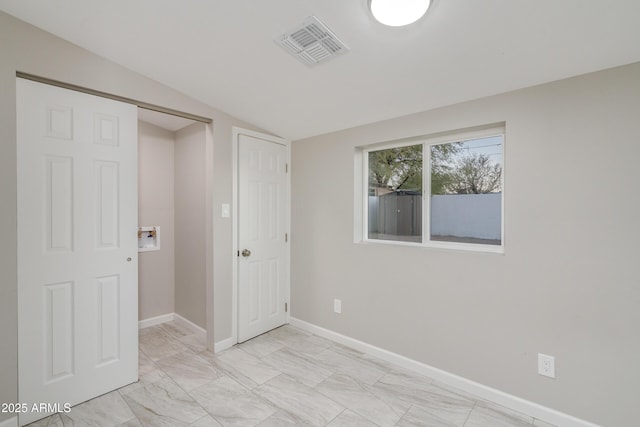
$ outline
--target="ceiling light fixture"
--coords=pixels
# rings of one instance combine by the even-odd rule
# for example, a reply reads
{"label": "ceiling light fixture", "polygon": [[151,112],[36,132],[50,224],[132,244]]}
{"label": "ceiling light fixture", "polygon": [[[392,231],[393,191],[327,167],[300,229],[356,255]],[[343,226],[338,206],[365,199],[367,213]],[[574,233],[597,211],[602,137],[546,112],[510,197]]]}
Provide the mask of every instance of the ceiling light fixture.
{"label": "ceiling light fixture", "polygon": [[425,14],[431,4],[431,0],[368,0],[370,9],[375,19],[384,25],[396,27],[408,25],[415,22]]}

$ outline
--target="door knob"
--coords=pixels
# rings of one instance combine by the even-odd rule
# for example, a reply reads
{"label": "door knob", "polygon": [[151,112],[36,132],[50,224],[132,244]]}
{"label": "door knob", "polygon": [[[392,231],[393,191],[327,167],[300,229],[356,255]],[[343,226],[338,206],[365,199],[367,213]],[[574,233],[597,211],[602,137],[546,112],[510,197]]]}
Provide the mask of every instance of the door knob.
{"label": "door knob", "polygon": [[247,249],[244,249],[241,253],[243,257],[247,257],[251,255],[251,251]]}

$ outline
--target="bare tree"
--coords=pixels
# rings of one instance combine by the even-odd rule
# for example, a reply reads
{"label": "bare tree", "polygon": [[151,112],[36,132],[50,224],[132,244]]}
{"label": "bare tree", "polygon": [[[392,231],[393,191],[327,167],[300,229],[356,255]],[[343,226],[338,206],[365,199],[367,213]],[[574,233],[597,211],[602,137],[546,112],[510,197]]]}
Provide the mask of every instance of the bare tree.
{"label": "bare tree", "polygon": [[502,168],[500,164],[491,161],[488,155],[475,153],[459,158],[456,163],[454,169],[451,173],[451,181],[444,186],[448,194],[481,194],[501,191]]}
{"label": "bare tree", "polygon": [[[489,155],[474,153],[462,156],[463,142],[454,142],[445,144],[431,145],[430,150],[431,172],[430,180],[431,184],[431,194],[477,194],[501,191],[502,166],[491,161]],[[369,152],[369,184],[374,187],[385,188],[394,191],[401,190],[422,190],[423,164],[423,145],[414,145]]]}

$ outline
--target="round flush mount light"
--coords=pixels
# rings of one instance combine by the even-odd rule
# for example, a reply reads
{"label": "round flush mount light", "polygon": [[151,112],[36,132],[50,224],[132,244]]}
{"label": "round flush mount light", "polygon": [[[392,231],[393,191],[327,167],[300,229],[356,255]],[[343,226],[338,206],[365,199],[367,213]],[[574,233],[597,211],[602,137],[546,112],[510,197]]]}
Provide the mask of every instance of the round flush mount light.
{"label": "round flush mount light", "polygon": [[375,19],[384,25],[396,27],[408,25],[415,22],[425,14],[431,4],[431,0],[369,0],[369,7]]}

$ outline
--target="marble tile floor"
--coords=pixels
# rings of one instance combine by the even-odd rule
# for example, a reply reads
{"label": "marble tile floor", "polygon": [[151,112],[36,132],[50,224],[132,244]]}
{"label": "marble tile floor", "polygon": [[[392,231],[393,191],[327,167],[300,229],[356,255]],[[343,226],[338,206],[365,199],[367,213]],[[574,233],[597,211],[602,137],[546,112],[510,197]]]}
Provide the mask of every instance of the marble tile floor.
{"label": "marble tile floor", "polygon": [[196,334],[176,323],[171,322],[140,330],[139,382],[130,385],[76,406],[67,414],[57,414],[30,425],[36,427],[186,426],[208,427],[213,426],[347,426],[351,427],[366,426],[508,427],[517,426],[554,427],[537,419],[450,388],[428,378],[288,325],[284,326],[217,354],[206,350],[204,336]]}

